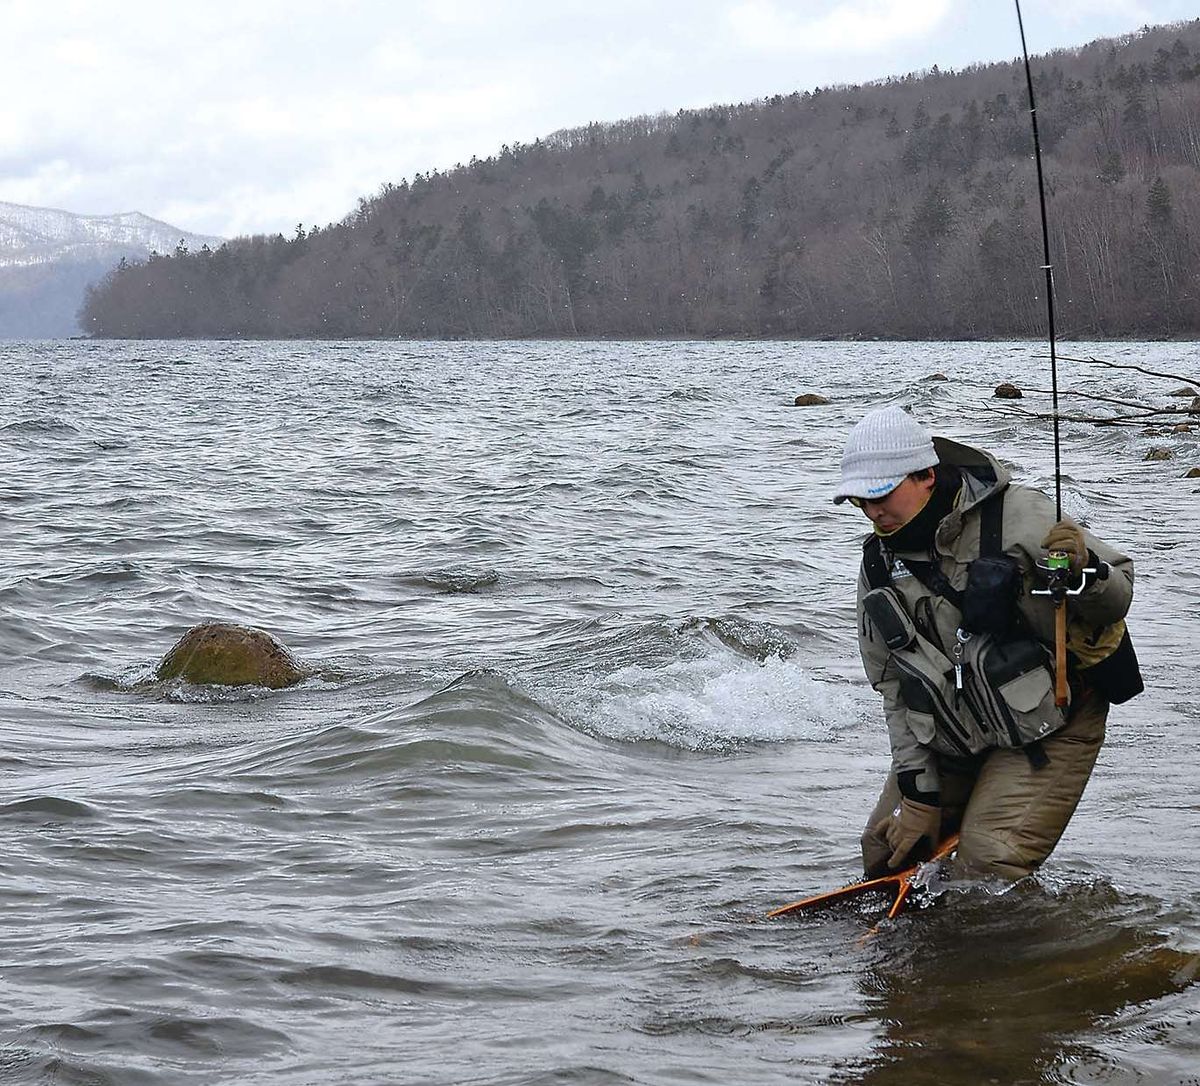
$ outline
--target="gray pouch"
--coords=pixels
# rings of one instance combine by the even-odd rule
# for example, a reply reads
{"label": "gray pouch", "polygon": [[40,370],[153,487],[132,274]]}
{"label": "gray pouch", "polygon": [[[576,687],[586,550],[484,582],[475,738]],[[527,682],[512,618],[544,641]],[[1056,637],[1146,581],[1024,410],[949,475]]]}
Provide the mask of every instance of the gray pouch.
{"label": "gray pouch", "polygon": [[894,653],[910,646],[916,638],[917,633],[913,622],[892,588],[882,587],[871,591],[864,597],[863,608],[867,617],[888,649]]}

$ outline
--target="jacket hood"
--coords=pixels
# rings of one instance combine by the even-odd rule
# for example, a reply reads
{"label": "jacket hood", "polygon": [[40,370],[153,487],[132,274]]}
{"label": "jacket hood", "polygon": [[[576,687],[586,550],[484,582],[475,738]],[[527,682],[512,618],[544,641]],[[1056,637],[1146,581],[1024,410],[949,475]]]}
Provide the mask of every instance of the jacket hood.
{"label": "jacket hood", "polygon": [[937,544],[943,548],[949,546],[961,533],[965,514],[991,495],[1007,487],[1012,477],[1009,472],[992,454],[946,438],[934,437],[932,441],[941,463],[959,468],[963,481],[959,500],[954,509],[939,523],[935,536]]}
{"label": "jacket hood", "polygon": [[942,437],[933,437],[933,444],[941,463],[957,467],[962,473],[964,482],[962,495],[957,508],[961,511],[968,510],[990,495],[1007,486],[1011,479],[1010,472],[992,455],[982,450]]}
{"label": "jacket hood", "polygon": [[[933,437],[932,441],[939,463],[956,468],[962,476],[961,488],[954,508],[941,519],[934,532],[934,544],[945,553],[950,553],[955,542],[962,533],[965,515],[988,497],[1008,487],[1012,475],[994,456],[982,450],[943,437]],[[883,537],[895,553],[906,553],[903,545]]]}

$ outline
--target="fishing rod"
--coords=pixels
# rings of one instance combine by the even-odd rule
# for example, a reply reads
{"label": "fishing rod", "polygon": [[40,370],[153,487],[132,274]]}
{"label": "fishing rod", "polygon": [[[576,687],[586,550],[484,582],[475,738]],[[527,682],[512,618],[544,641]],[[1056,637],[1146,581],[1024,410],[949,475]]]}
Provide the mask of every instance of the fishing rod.
{"label": "fishing rod", "polygon": [[1035,157],[1043,244],[1043,265],[1045,283],[1051,375],[1056,521],[1062,521],[1060,429],[1053,276],[1042,156],[1035,100],[1034,86],[1021,9],[1020,0],[1014,0],[1020,34],[1028,92]]}
{"label": "fishing rod", "polygon": [[[1056,520],[1062,521],[1060,436],[1053,279],[1043,167],[1032,74],[1019,0],[1014,0],[1020,33],[1030,106],[1040,207],[1052,385]],[[1047,588],[1032,590],[1033,595],[1050,597],[1055,609],[1055,702],[1061,708],[1068,703],[1066,639],[1067,631],[1066,601],[1068,596],[1081,594],[1093,569],[1086,569],[1078,587],[1069,588],[1070,558],[1064,551],[1051,551],[1041,569],[1047,576]],[[884,890],[894,897],[886,918],[893,919],[903,909],[923,864],[918,864],[877,878],[862,880],[829,892],[817,894],[777,908],[766,914],[769,919],[811,909],[871,891]],[[938,843],[929,862],[944,858],[956,850],[959,842],[957,833]],[[958,631],[961,640],[964,632]]]}
{"label": "fishing rod", "polygon": [[[1042,235],[1051,379],[1056,521],[1062,521],[1060,424],[1054,303],[1053,266],[1051,260],[1043,165],[1033,80],[1021,9],[1020,0],[1014,0],[1018,22],[1028,91],[1038,189]],[[1068,586],[1071,571],[1069,555],[1061,551],[1051,551],[1042,569],[1047,575],[1047,588],[1033,590],[1032,594],[1051,597],[1055,614],[1055,703],[1061,708],[1069,703],[1067,649],[1067,597],[1080,594],[1087,584],[1087,575],[1096,571],[1085,568],[1079,584],[1074,590]]]}

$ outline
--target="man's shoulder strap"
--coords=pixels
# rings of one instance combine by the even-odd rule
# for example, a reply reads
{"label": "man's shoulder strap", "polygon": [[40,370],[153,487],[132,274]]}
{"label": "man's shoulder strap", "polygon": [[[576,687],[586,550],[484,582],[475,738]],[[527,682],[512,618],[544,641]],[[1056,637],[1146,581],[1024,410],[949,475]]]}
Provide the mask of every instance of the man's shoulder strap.
{"label": "man's shoulder strap", "polygon": [[892,583],[889,569],[883,553],[882,543],[877,535],[872,534],[863,541],[863,568],[869,588],[874,589],[888,586]]}
{"label": "man's shoulder strap", "polygon": [[1000,557],[1003,553],[1003,509],[1005,489],[1001,489],[995,494],[988,497],[980,504],[980,557]]}

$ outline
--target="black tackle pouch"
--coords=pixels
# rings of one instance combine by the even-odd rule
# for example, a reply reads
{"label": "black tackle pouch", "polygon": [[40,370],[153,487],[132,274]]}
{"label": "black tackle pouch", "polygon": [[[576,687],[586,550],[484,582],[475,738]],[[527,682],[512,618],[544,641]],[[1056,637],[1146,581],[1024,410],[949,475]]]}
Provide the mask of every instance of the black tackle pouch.
{"label": "black tackle pouch", "polygon": [[894,652],[907,648],[916,637],[916,629],[911,619],[891,588],[884,587],[873,590],[863,598],[863,608],[866,615],[889,650]]}
{"label": "black tackle pouch", "polygon": [[1086,681],[1111,703],[1120,704],[1143,692],[1144,685],[1136,655],[1128,629],[1126,629],[1118,646],[1109,656],[1079,673]]}
{"label": "black tackle pouch", "polygon": [[1015,559],[1004,555],[979,557],[970,564],[962,604],[963,628],[975,634],[990,634],[999,639],[1008,638],[1016,623],[1018,598],[1022,589],[1020,569]]}
{"label": "black tackle pouch", "polygon": [[988,650],[982,666],[988,682],[994,688],[998,689],[1018,677],[1040,669],[1047,670],[1048,660],[1047,650],[1038,642],[1033,640],[1020,640],[1004,643],[995,643]]}

